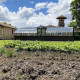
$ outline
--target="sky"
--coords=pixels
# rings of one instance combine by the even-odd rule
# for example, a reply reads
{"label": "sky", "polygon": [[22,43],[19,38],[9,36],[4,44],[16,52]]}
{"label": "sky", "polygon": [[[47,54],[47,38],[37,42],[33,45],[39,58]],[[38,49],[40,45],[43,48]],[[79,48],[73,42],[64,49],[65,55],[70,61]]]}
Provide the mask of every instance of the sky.
{"label": "sky", "polygon": [[65,27],[68,27],[68,25],[71,20],[71,12],[69,11],[70,7],[70,4],[72,0],[0,0],[0,22],[5,22],[9,23],[18,28],[29,27],[38,27],[40,25],[46,26],[47,25],[53,25],[58,26],[58,20],[56,18],[61,15],[63,15],[67,17],[67,20],[65,20]]}

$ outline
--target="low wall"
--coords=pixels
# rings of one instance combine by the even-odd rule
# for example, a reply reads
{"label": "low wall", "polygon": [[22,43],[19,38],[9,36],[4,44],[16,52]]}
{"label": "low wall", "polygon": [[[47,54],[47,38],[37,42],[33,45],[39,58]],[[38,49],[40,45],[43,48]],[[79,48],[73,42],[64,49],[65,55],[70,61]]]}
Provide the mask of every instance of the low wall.
{"label": "low wall", "polygon": [[15,36],[15,40],[35,40],[48,41],[73,41],[74,39],[74,37],[72,36]]}
{"label": "low wall", "polygon": [[80,36],[74,36],[74,40],[76,41],[80,41]]}

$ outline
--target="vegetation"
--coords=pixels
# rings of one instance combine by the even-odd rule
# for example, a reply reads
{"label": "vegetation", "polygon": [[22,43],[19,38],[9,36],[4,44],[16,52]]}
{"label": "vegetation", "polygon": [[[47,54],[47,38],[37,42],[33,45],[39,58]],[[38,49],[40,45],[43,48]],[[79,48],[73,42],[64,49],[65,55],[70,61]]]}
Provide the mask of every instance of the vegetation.
{"label": "vegetation", "polygon": [[73,21],[69,23],[68,26],[71,27],[77,28],[76,21]]}
{"label": "vegetation", "polygon": [[[0,53],[0,66],[1,64],[0,71],[0,80],[1,80],[5,79],[6,80],[6,74],[7,76],[8,74],[7,79],[9,80],[13,80],[11,79],[18,80],[32,80],[41,79],[39,80],[45,79],[45,77],[49,80],[54,80],[54,79],[58,80],[60,78],[59,75],[62,76],[61,79],[62,80],[63,80],[63,76],[65,76],[66,78],[65,74],[66,72],[67,77],[66,79],[69,80],[73,79],[72,78],[72,77],[76,79],[77,80],[76,77],[79,72],[80,72],[79,68],[80,60],[80,41],[76,41],[72,42],[68,41],[69,42],[46,41],[28,41],[12,40],[14,41],[10,40],[6,40],[2,41],[1,39],[0,44],[1,42],[0,47],[1,45],[0,51],[1,55]],[[75,71],[74,73],[73,69],[76,69],[76,73],[77,73],[74,77]],[[73,76],[69,75],[72,74],[73,74]],[[66,68],[67,66],[67,70],[65,70]],[[6,54],[3,54],[4,53]],[[69,71],[71,72],[68,72]],[[47,73],[49,74],[46,74]]]}
{"label": "vegetation", "polygon": [[10,26],[12,25],[10,24],[9,24]]}
{"label": "vegetation", "polygon": [[[7,22],[2,22],[5,24],[7,24]],[[10,24],[9,24],[10,26],[12,25]]]}
{"label": "vegetation", "polygon": [[70,8],[71,6],[70,10],[72,13],[72,20],[75,20],[76,22],[77,28],[80,28],[80,0],[73,0],[71,3]]}
{"label": "vegetation", "polygon": [[8,57],[12,57],[13,53],[14,53],[13,50],[9,49],[8,48],[6,55]]}
{"label": "vegetation", "polygon": [[0,54],[6,53],[5,52],[5,48],[3,47],[1,48],[0,49]]}
{"label": "vegetation", "polygon": [[7,22],[2,22],[5,24],[7,24]]}
{"label": "vegetation", "polygon": [[[20,40],[16,40],[16,41],[5,41],[5,43],[4,43],[4,40],[2,44],[7,48],[9,47],[9,48],[14,48],[16,51],[27,50],[27,51],[36,51],[36,50],[39,50],[39,51],[64,51],[67,52],[67,51],[80,51],[80,41],[74,41],[74,42],[53,42],[53,41],[50,41],[50,42],[49,41],[45,41],[45,42],[44,41],[20,41]],[[2,42],[2,41],[1,42]],[[4,43],[4,44],[3,43]]]}

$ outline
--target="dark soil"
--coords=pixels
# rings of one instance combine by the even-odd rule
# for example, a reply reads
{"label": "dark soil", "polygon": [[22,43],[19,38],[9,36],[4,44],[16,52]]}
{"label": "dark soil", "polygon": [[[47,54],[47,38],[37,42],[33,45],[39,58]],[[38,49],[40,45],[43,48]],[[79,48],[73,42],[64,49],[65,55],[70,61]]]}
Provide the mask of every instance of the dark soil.
{"label": "dark soil", "polygon": [[62,52],[56,51],[55,52],[53,51],[42,52],[40,51],[33,52],[25,51],[21,51],[19,52],[15,52],[15,54],[11,57],[13,58],[7,58],[5,54],[0,56],[0,80],[80,80],[80,54],[79,52],[69,53]]}

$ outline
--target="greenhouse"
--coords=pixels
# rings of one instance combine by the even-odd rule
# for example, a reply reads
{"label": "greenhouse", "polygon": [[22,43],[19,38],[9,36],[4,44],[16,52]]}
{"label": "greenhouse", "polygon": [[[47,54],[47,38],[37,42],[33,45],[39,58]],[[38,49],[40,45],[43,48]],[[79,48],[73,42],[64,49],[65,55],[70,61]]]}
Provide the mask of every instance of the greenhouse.
{"label": "greenhouse", "polygon": [[31,27],[27,28],[22,28],[18,29],[15,33],[16,36],[73,36],[73,27],[66,27],[68,28],[62,27],[49,28],[43,27]]}
{"label": "greenhouse", "polygon": [[[64,38],[68,37],[68,41],[71,37],[71,40],[73,40],[73,27],[52,27],[54,28],[50,27],[52,28],[47,28],[44,26],[40,26],[38,27],[28,27],[30,28],[26,27],[28,28],[23,28],[17,29],[17,31],[15,33],[15,38],[17,39],[32,39],[33,41],[33,38],[37,40],[38,39],[39,41],[39,37],[41,39],[45,39],[49,38],[53,39],[55,36],[55,39],[57,39],[61,37]],[[23,37],[24,37],[25,38],[23,38]],[[29,37],[30,37],[31,38],[29,38]]]}
{"label": "greenhouse", "polygon": [[52,41],[50,40],[55,41],[73,41],[74,33],[73,34],[74,30],[73,27],[65,27],[65,23],[64,22],[66,18],[67,20],[67,17],[66,17],[62,15],[56,18],[57,20],[58,18],[58,26],[50,25],[44,26],[40,25],[39,27],[29,27],[17,29],[17,31],[15,33],[15,39],[28,40],[49,40]]}

